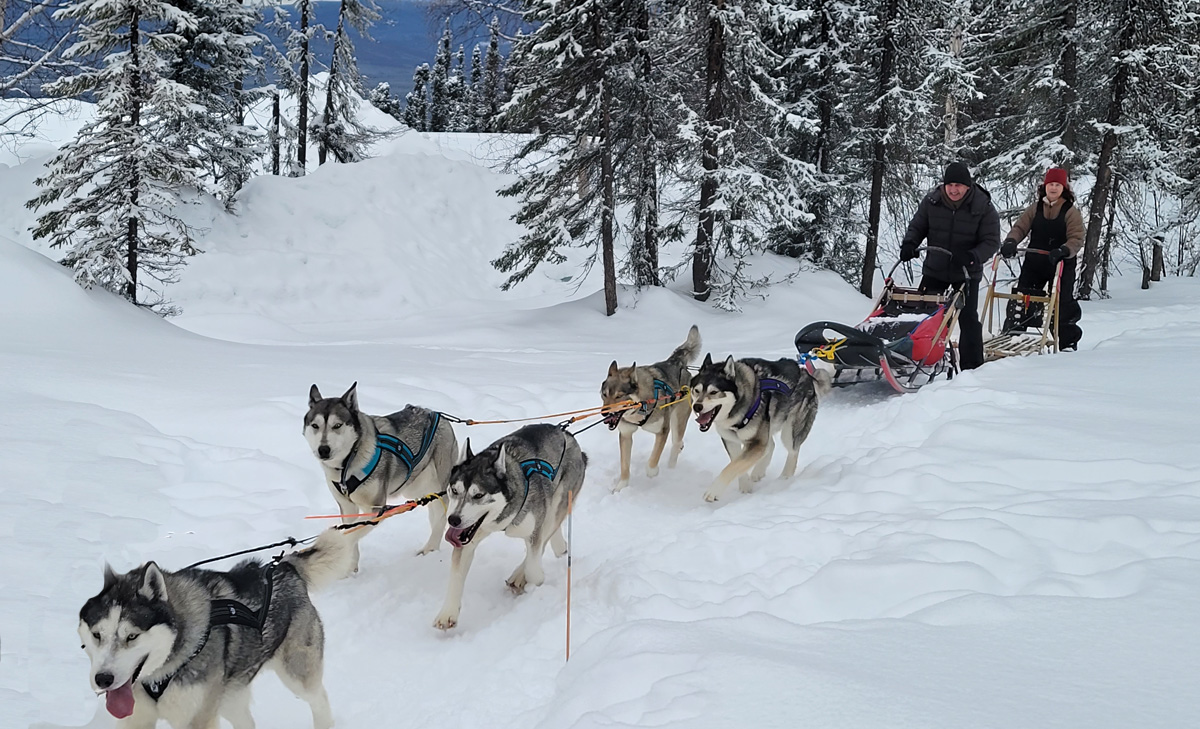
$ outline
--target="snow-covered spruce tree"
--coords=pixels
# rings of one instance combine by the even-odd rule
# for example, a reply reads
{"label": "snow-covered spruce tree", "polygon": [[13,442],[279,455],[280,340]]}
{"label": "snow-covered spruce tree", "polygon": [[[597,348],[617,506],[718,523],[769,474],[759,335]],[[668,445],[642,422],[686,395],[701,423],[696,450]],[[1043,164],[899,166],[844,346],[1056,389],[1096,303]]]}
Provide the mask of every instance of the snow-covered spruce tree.
{"label": "snow-covered spruce tree", "polygon": [[520,198],[520,211],[513,217],[529,231],[509,246],[493,265],[510,275],[503,287],[508,288],[526,279],[540,263],[565,263],[564,249],[577,248],[589,251],[584,265],[590,268],[599,257],[603,267],[606,313],[611,316],[617,308],[615,260],[613,249],[615,230],[615,176],[613,154],[613,86],[610,79],[610,9],[604,0],[537,0],[532,3],[526,19],[537,29],[514,50],[520,82],[504,114],[513,128],[538,126],[536,135],[518,151],[514,163],[519,179],[500,194]]}
{"label": "snow-covered spruce tree", "polygon": [[228,204],[251,176],[253,168],[262,154],[262,134],[245,124],[245,113],[256,94],[245,89],[245,81],[261,73],[264,64],[253,52],[262,39],[254,30],[262,18],[257,8],[232,0],[170,0],[170,4],[185,12],[197,22],[192,28],[169,22],[168,29],[184,41],[169,60],[165,76],[195,91],[195,105],[177,115],[177,125],[167,130],[178,147],[191,149],[200,159],[217,195]]}
{"label": "snow-covered spruce tree", "polygon": [[367,145],[379,135],[378,131],[361,123],[357,114],[359,99],[365,96],[361,75],[358,70],[354,46],[348,31],[353,28],[360,36],[369,39],[369,26],[381,17],[373,0],[341,0],[337,27],[333,37],[332,56],[326,82],[324,108],[314,125],[314,136],[317,143],[319,164],[324,164],[330,154],[340,163],[354,162],[363,158]]}
{"label": "snow-covered spruce tree", "polygon": [[389,82],[381,82],[370,92],[369,99],[370,103],[380,110],[399,121],[404,121],[404,111],[398,98],[392,94]]}
{"label": "snow-covered spruce tree", "polygon": [[482,109],[482,119],[480,131],[489,132],[501,131],[496,127],[504,94],[504,84],[501,76],[500,27],[498,18],[493,17],[489,30],[489,41],[484,63],[483,87],[478,95]]}
{"label": "snow-covered spruce tree", "polygon": [[766,281],[751,279],[747,271],[748,258],[767,249],[767,232],[774,227],[812,221],[809,197],[816,185],[816,167],[787,154],[776,142],[779,129],[790,123],[777,76],[783,60],[763,35],[777,32],[778,24],[792,22],[769,0],[687,0],[678,21],[681,33],[672,40],[671,55],[682,59],[694,49],[701,54],[703,77],[699,95],[680,95],[689,118],[686,134],[694,141],[684,175],[698,171],[699,197],[686,213],[698,222],[691,257],[693,296],[700,301],[712,300],[723,308],[736,308],[739,297]]}
{"label": "snow-covered spruce tree", "polygon": [[451,46],[452,36],[449,20],[447,20],[439,42],[431,75],[431,93],[429,115],[429,131],[442,132],[450,130],[454,113],[451,96],[450,81],[452,58]]}
{"label": "snow-covered spruce tree", "polygon": [[487,110],[486,101],[484,96],[483,79],[483,65],[481,44],[476,44],[472,52],[468,97],[470,101],[469,110],[469,128],[465,131],[478,132],[483,131]]}
{"label": "snow-covered spruce tree", "polygon": [[312,46],[312,37],[325,32],[324,27],[314,22],[315,14],[312,0],[296,0],[297,26],[290,25],[286,11],[275,8],[276,19],[273,25],[283,32],[286,64],[278,64],[276,71],[285,91],[291,94],[297,101],[297,114],[295,122],[285,122],[281,124],[284,130],[282,135],[285,145],[294,151],[288,155],[288,176],[302,176],[306,174],[310,123],[314,114],[311,107],[312,87],[311,77],[315,62]]}
{"label": "snow-covered spruce tree", "polygon": [[454,55],[449,79],[448,96],[450,107],[448,130],[456,132],[469,131],[472,124],[472,117],[471,112],[473,104],[470,94],[471,90],[467,82],[465,66],[465,49],[461,44]]}
{"label": "snow-covered spruce tree", "polygon": [[939,138],[936,127],[929,123],[929,116],[936,103],[922,83],[927,74],[930,44],[937,41],[929,32],[931,21],[945,16],[940,9],[920,0],[868,0],[862,5],[871,20],[863,39],[864,85],[848,90],[856,129],[848,152],[858,157],[869,171],[870,184],[866,238],[859,289],[866,296],[871,296],[878,255],[882,212],[889,196],[910,215],[923,189],[924,177],[917,175],[931,163],[931,142]]}
{"label": "snow-covered spruce tree", "polygon": [[972,125],[964,131],[964,144],[973,151],[979,175],[1024,191],[1050,166],[1066,166],[1077,180],[1086,167],[1087,149],[1094,145],[1095,131],[1087,124],[1080,90],[1086,73],[1080,73],[1103,48],[1080,41],[1088,38],[1079,25],[1081,0],[1067,0],[1046,4],[1030,3],[1026,0],[1005,0],[982,4],[970,20],[979,41],[963,48],[966,66],[977,74],[980,97],[969,103]]}
{"label": "snow-covered spruce tree", "polygon": [[192,15],[159,0],[83,0],[61,11],[61,18],[79,21],[79,41],[67,51],[67,57],[93,55],[105,58],[103,67],[49,85],[49,92],[69,97],[91,92],[96,100],[96,117],[47,164],[47,175],[37,180],[42,192],[26,206],[47,211],[39,217],[33,235],[67,251],[61,262],[73,269],[76,280],[85,286],[98,285],[122,295],[133,303],[162,304],[141,300],[140,293],[153,290],[140,276],[146,275],[162,284],[171,282],[185,257],[195,252],[190,229],[177,215],[181,192],[201,187],[199,158],[176,145],[168,131],[181,125],[178,115],[193,105],[196,92],[167,78],[167,59],[184,41],[169,28],[194,30],[198,24]]}
{"label": "snow-covered spruce tree", "polygon": [[815,265],[835,271],[854,284],[858,282],[863,262],[858,240],[861,218],[857,215],[856,202],[865,192],[850,182],[859,176],[845,153],[852,130],[847,107],[842,101],[849,80],[860,77],[864,71],[855,63],[857,48],[854,44],[867,22],[863,9],[841,0],[815,0],[805,7],[811,11],[796,22],[781,27],[770,39],[781,55],[780,76],[784,105],[788,110],[787,123],[778,131],[780,147],[790,156],[804,161],[816,169],[809,198],[812,222],[796,221],[771,229],[771,250],[786,255],[809,258]]}
{"label": "snow-covered spruce tree", "polygon": [[1163,116],[1178,104],[1180,81],[1188,76],[1193,57],[1188,40],[1197,15],[1190,0],[1104,0],[1095,6],[1100,13],[1089,22],[1092,37],[1110,52],[1091,72],[1098,72],[1102,81],[1100,98],[1104,111],[1096,123],[1101,133],[1096,160],[1095,182],[1088,200],[1088,217],[1082,265],[1079,274],[1079,298],[1090,298],[1101,255],[1101,234],[1115,174],[1123,178],[1122,186],[1140,188],[1143,195],[1172,191],[1178,181],[1159,173],[1171,170],[1141,163],[1131,166],[1127,162],[1173,159],[1176,130],[1162,127]]}
{"label": "snow-covered spruce tree", "polygon": [[429,131],[428,115],[429,99],[429,87],[431,76],[431,71],[428,64],[423,63],[416,68],[413,75],[413,88],[406,96],[403,120],[408,127],[416,131]]}

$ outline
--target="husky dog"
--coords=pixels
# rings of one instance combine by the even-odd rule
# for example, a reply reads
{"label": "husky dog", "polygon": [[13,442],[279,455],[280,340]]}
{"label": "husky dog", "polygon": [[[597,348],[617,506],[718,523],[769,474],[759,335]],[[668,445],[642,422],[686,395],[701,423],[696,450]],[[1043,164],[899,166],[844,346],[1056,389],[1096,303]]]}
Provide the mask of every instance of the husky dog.
{"label": "husky dog", "polygon": [[444,604],[434,623],[434,627],[445,630],[456,626],[460,612],[463,588],[477,545],[489,534],[500,531],[526,542],[526,557],[505,582],[517,594],[523,592],[527,584],[541,585],[544,580],[542,557],[546,544],[550,543],[556,556],[563,557],[568,547],[559,529],[568,511],[568,494],[576,498],[584,480],[587,458],[572,435],[559,426],[539,424],[524,427],[496,441],[478,454],[473,454],[467,440],[462,461],[451,472],[448,496],[448,528],[446,538],[454,547],[451,563],[451,573]]}
{"label": "husky dog", "polygon": [[[398,412],[383,416],[370,416],[359,411],[355,383],[340,398],[323,398],[315,383],[310,390],[308,411],[304,418],[304,435],[325,472],[326,480],[346,522],[355,521],[352,515],[380,509],[393,497],[412,499],[432,493],[443,492],[457,453],[457,442],[451,424],[437,412],[411,405]],[[445,521],[445,510],[440,500],[428,506],[431,535],[418,554],[433,552],[439,548]],[[353,569],[358,570],[356,551]]]}
{"label": "husky dog", "polygon": [[[614,359],[600,389],[603,405],[611,405],[632,400],[646,403],[675,396],[690,378],[687,368],[698,356],[701,345],[699,329],[693,324],[684,343],[677,347],[667,360],[647,366],[639,366],[635,363],[626,368],[620,368]],[[647,476],[653,478],[659,473],[658,464],[669,435],[673,435],[672,449],[668,462],[668,468],[674,468],[683,447],[683,438],[689,417],[686,405],[675,405],[661,409],[655,405],[643,404],[640,408],[614,412],[607,415],[605,421],[610,430],[619,429],[620,477],[613,491],[619,491],[628,486],[633,435],[640,427],[655,435],[655,441],[646,469]]]}
{"label": "husky dog", "polygon": [[323,626],[307,592],[346,575],[352,566],[353,547],[370,527],[347,531],[331,529],[321,533],[313,547],[291,554],[272,566],[248,559],[227,572],[190,568],[175,572],[164,571],[153,561],[120,576],[106,566],[102,591],[87,601],[80,612],[79,633],[91,663],[91,688],[105,695],[107,710],[129,729],[152,729],[161,717],[177,729],[216,729],[222,715],[237,729],[254,729],[250,710],[250,683],[264,666],[275,670],[284,684],[310,705],[315,729],[327,729],[333,722],[323,682]]}
{"label": "husky dog", "polygon": [[715,425],[730,458],[730,464],[723,469],[703,496],[707,502],[717,501],[734,479],[739,479],[741,492],[750,493],[753,483],[763,479],[774,449],[774,435],[778,432],[788,453],[781,477],[787,479],[795,474],[799,448],[810,432],[817,412],[819,398],[829,390],[831,384],[828,372],[818,369],[816,376],[804,372],[794,360],[735,359],[731,356],[722,364],[714,364],[710,355],[706,355],[704,362],[690,384],[696,418],[702,432]]}

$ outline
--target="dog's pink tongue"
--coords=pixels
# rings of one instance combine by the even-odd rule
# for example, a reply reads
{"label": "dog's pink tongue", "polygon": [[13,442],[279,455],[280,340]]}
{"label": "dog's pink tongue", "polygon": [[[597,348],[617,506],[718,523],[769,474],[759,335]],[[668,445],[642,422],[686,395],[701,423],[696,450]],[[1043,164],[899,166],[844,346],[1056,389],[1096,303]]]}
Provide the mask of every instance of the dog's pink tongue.
{"label": "dog's pink tongue", "polygon": [[122,719],[128,717],[133,713],[134,703],[134,697],[132,691],[132,681],[116,689],[109,690],[106,694],[106,703],[107,709],[115,718]]}
{"label": "dog's pink tongue", "polygon": [[461,535],[465,530],[464,528],[459,528],[449,527],[445,535],[445,539],[454,546],[460,548],[463,546],[460,539]]}

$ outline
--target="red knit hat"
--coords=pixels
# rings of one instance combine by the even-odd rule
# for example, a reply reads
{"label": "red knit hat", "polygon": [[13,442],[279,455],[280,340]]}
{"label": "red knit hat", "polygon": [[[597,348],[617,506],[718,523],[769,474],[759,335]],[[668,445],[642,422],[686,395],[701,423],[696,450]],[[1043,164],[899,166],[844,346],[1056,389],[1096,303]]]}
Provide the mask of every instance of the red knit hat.
{"label": "red knit hat", "polygon": [[1045,174],[1044,180],[1043,184],[1048,184],[1053,182],[1057,182],[1065,187],[1069,187],[1068,176],[1066,170],[1061,168],[1049,168]]}

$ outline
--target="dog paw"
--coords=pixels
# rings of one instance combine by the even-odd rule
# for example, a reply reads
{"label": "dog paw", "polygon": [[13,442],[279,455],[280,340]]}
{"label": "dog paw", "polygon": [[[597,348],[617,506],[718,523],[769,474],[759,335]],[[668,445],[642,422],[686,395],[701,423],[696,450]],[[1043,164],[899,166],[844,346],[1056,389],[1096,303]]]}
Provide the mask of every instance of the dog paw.
{"label": "dog paw", "polygon": [[428,544],[426,545],[416,553],[416,556],[423,556],[427,554],[433,553],[438,551],[440,547],[441,542],[440,539],[437,543],[432,545]]}
{"label": "dog paw", "polygon": [[443,630],[447,630],[453,628],[457,625],[458,615],[458,611],[447,611],[445,610],[437,616],[433,625],[436,629]]}
{"label": "dog paw", "polygon": [[751,474],[749,479],[749,483],[756,483],[760,481],[766,476],[765,470],[762,472],[755,472]]}
{"label": "dog paw", "polygon": [[511,578],[505,582],[506,585],[514,595],[519,595],[524,593],[526,588],[527,582],[524,576],[520,576],[519,578]]}
{"label": "dog paw", "polygon": [[714,502],[718,501],[720,497],[720,493],[709,488],[704,494],[704,500],[707,502]]}
{"label": "dog paw", "polygon": [[612,489],[612,493],[617,493],[627,487],[629,482],[628,479],[619,479]]}
{"label": "dog paw", "polygon": [[652,478],[656,477],[659,473],[659,467],[653,467],[647,466],[646,473],[647,477]]}
{"label": "dog paw", "polygon": [[739,483],[739,488],[740,492],[745,494],[752,493],[754,488],[754,483],[760,479],[752,479],[749,481],[744,481]]}

